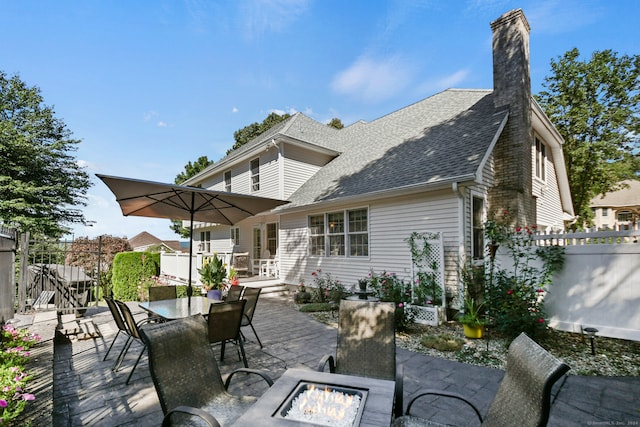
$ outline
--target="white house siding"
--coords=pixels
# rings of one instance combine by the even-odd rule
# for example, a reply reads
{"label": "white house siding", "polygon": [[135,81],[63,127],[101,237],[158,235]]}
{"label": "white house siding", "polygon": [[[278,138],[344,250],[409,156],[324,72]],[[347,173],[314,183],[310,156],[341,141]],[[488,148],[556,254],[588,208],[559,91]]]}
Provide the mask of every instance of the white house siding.
{"label": "white house siding", "polygon": [[322,167],[332,160],[331,156],[305,149],[301,147],[289,144],[283,144],[284,180],[284,187],[283,198],[287,199],[302,185]]}
{"label": "white house siding", "polygon": [[319,269],[348,286],[356,284],[357,280],[368,275],[370,271],[394,273],[409,279],[411,271],[411,261],[409,248],[406,240],[413,231],[443,232],[445,249],[445,261],[447,269],[447,282],[456,270],[458,249],[457,210],[458,205],[457,196],[450,190],[432,194],[422,194],[409,197],[373,201],[369,205],[369,257],[316,257],[308,256],[307,215],[312,214],[334,212],[338,210],[363,208],[366,204],[357,204],[301,213],[283,214],[280,221],[281,277],[287,284],[298,284],[302,279],[309,285],[313,280],[312,273]]}
{"label": "white house siding", "polygon": [[547,148],[547,158],[545,162],[546,174],[546,180],[543,181],[534,177],[533,182],[533,195],[537,197],[536,205],[537,209],[537,227],[543,231],[557,231],[565,229],[562,222],[563,214],[556,172],[552,158],[551,150]]}

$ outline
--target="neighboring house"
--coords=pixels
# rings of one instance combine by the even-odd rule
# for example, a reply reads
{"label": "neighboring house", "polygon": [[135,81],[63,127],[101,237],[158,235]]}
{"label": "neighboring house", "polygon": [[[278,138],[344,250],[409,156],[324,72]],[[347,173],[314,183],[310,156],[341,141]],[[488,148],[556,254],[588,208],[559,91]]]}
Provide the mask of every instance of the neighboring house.
{"label": "neighboring house", "polygon": [[143,252],[144,251],[156,251],[179,252],[184,250],[178,240],[174,240],[164,241],[145,231],[138,234],[132,238],[128,239],[129,243],[133,249],[133,251]]}
{"label": "neighboring house", "polygon": [[640,181],[636,180],[628,180],[623,182],[626,187],[597,197],[591,200],[590,205],[594,214],[594,226],[598,229],[622,230],[637,229],[640,216]]}
{"label": "neighboring house", "polygon": [[484,257],[483,224],[490,212],[508,210],[519,225],[535,225],[544,230],[563,230],[565,220],[573,219],[572,204],[562,151],[562,139],[531,95],[529,68],[529,25],[521,9],[507,13],[492,23],[494,54],[494,90],[449,89],[368,123],[360,121],[339,131],[298,113],[228,155],[185,183],[206,188],[289,200],[288,204],[273,211],[250,218],[232,227],[212,224],[195,224],[194,237],[200,248],[212,253],[249,252],[253,259],[261,258],[266,248],[279,262],[279,276],[287,285],[313,281],[311,273],[320,269],[349,286],[370,272],[394,272],[408,279],[411,273],[411,260],[407,239],[412,232],[439,232],[443,235],[447,285],[454,288],[458,282],[458,267],[461,260]]}

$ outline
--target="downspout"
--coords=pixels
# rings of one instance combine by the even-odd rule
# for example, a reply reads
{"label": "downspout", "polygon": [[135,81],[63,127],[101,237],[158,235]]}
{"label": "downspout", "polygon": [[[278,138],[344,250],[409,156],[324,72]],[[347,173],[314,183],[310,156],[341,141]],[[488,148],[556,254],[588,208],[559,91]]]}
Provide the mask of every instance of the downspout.
{"label": "downspout", "polygon": [[[458,260],[462,260],[465,255],[465,194],[464,189],[456,182],[452,182],[452,191],[457,195],[458,205],[458,211],[460,214],[458,218]],[[458,285],[457,288],[458,290],[457,301],[463,301],[465,290],[458,271],[456,269],[456,276]]]}

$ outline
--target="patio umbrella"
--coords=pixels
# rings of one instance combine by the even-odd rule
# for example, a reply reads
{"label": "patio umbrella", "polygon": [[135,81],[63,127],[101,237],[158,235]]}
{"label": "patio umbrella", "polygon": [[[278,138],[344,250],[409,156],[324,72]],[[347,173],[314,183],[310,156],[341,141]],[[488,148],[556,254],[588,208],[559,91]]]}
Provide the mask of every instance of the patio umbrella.
{"label": "patio umbrella", "polygon": [[137,216],[190,221],[189,229],[190,233],[188,286],[187,291],[189,298],[192,294],[192,265],[193,221],[232,225],[249,217],[287,203],[287,201],[221,191],[215,191],[194,187],[96,174],[102,180],[114,194],[124,216]]}

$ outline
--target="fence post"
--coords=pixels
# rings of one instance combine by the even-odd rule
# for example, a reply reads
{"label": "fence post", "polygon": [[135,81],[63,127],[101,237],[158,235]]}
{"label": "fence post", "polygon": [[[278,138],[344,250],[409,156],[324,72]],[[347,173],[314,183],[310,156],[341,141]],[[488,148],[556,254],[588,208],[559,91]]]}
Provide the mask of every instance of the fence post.
{"label": "fence post", "polygon": [[29,253],[29,248],[30,234],[28,231],[20,234],[20,270],[18,286],[18,309],[20,313],[24,313],[26,310],[26,291],[28,279],[28,274],[27,270]]}

